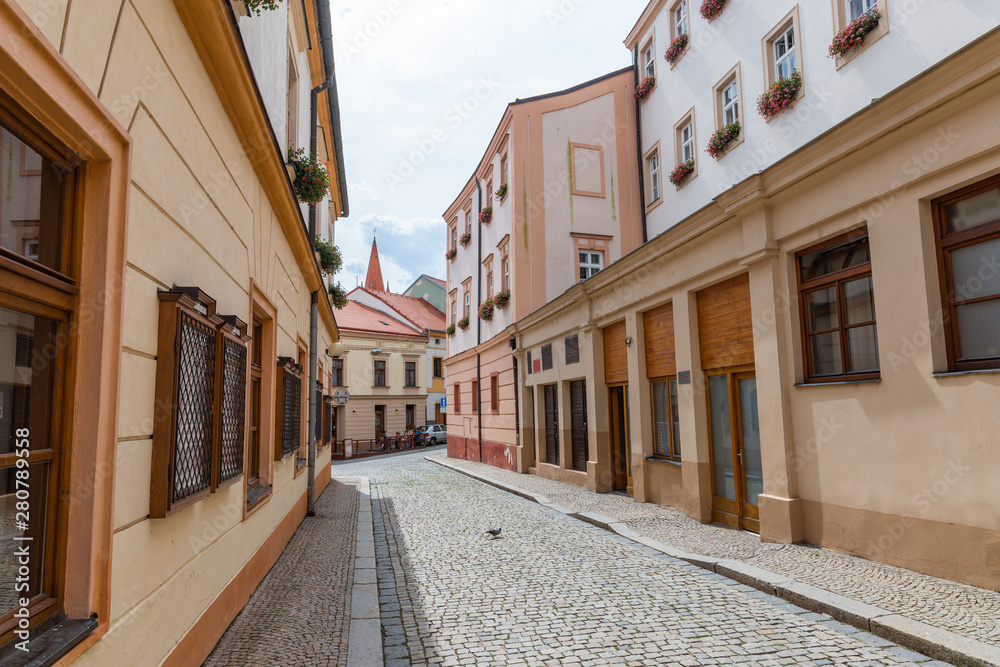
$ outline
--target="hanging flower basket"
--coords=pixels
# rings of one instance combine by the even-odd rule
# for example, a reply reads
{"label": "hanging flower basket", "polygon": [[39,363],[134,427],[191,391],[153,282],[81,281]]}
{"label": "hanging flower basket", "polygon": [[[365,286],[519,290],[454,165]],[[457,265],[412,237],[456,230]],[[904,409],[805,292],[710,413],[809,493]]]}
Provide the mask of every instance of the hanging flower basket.
{"label": "hanging flower basket", "polygon": [[348,301],[346,291],[338,284],[335,285],[331,284],[328,289],[330,300],[333,307],[339,310],[345,308]]}
{"label": "hanging flower basket", "polygon": [[332,276],[339,272],[342,266],[342,256],[337,246],[317,236],[315,239],[314,247],[319,256],[319,263],[323,276]]}
{"label": "hanging flower basket", "polygon": [[456,332],[456,328],[454,324],[452,324],[447,327],[446,332],[449,337],[454,336]]}
{"label": "hanging flower basket", "polygon": [[675,186],[679,187],[686,177],[694,171],[695,161],[692,159],[676,166],[669,176],[669,181]]}
{"label": "hanging flower basket", "polygon": [[479,307],[479,318],[485,321],[490,321],[493,319],[494,309],[494,303],[491,298],[487,298]]}
{"label": "hanging flower basket", "polygon": [[494,305],[499,309],[504,309],[509,304],[510,298],[510,288],[506,288],[497,293],[497,294],[494,298]]}
{"label": "hanging flower basket", "polygon": [[875,6],[855,19],[843,30],[835,36],[833,41],[829,48],[829,56],[835,58],[844,56],[851,51],[863,46],[865,36],[877,27],[882,16],[882,12]]}
{"label": "hanging flower basket", "polygon": [[315,154],[307,155],[303,149],[289,149],[288,160],[294,169],[295,177],[293,188],[298,200],[303,203],[314,204],[323,200],[329,190],[329,177],[325,166]]}
{"label": "hanging flower basket", "polygon": [[459,240],[463,247],[467,247],[471,241],[471,234],[467,232],[461,236]]}
{"label": "hanging flower basket", "polygon": [[704,0],[700,8],[700,14],[706,21],[711,22],[720,15],[726,6],[728,0]]}
{"label": "hanging flower basket", "polygon": [[458,323],[458,327],[464,330],[468,329],[470,321],[468,316],[464,316]]}
{"label": "hanging flower basket", "polygon": [[253,13],[259,16],[262,10],[267,10],[269,11],[278,9],[280,0],[245,0],[247,6],[248,12]]}
{"label": "hanging flower basket", "polygon": [[723,127],[715,132],[709,141],[708,146],[706,150],[712,158],[718,159],[725,154],[727,148],[739,135],[741,130],[741,126],[739,122],[734,122]]}
{"label": "hanging flower basket", "polygon": [[673,64],[682,53],[688,44],[689,38],[687,33],[682,33],[672,40],[665,54],[665,58],[669,63]]}
{"label": "hanging flower basket", "polygon": [[487,206],[481,211],[479,215],[479,219],[480,223],[484,224],[488,224],[491,222],[493,214],[493,210],[492,206]]}
{"label": "hanging flower basket", "polygon": [[797,70],[793,70],[790,76],[781,79],[775,83],[757,99],[757,112],[764,118],[768,120],[792,108],[795,99],[802,86],[801,74]]}
{"label": "hanging flower basket", "polygon": [[506,195],[508,191],[508,185],[505,183],[500,186],[500,188],[496,191],[495,196],[498,200],[502,200]]}
{"label": "hanging flower basket", "polygon": [[634,94],[635,99],[642,102],[649,96],[655,84],[655,77],[650,76],[645,78],[644,78],[637,88]]}
{"label": "hanging flower basket", "polygon": [[446,251],[445,256],[447,260],[454,260],[457,255],[457,249],[453,248]]}

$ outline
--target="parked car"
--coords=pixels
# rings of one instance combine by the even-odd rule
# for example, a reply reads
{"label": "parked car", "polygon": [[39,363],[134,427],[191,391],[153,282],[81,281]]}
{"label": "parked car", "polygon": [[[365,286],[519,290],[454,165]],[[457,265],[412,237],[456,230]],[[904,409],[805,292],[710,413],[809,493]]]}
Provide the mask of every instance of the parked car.
{"label": "parked car", "polygon": [[433,446],[446,443],[447,439],[447,432],[446,425],[442,424],[435,424],[422,427],[421,432],[426,446]]}

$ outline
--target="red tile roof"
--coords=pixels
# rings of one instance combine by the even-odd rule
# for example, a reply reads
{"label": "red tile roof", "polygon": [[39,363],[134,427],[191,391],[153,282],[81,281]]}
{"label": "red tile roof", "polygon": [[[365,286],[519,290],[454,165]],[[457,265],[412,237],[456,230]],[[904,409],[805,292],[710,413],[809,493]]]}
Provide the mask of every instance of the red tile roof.
{"label": "red tile roof", "polygon": [[444,313],[431,304],[426,299],[387,292],[379,292],[372,290],[364,290],[377,298],[408,320],[423,330],[424,329],[443,331],[446,326],[446,319]]}
{"label": "red tile roof", "polygon": [[335,311],[335,318],[339,329],[349,331],[371,332],[384,334],[423,337],[423,332],[408,326],[379,311],[352,300],[348,300],[347,304],[343,309]]}
{"label": "red tile roof", "polygon": [[440,279],[424,274],[424,276],[438,285],[444,289],[446,289],[446,283],[444,280]]}

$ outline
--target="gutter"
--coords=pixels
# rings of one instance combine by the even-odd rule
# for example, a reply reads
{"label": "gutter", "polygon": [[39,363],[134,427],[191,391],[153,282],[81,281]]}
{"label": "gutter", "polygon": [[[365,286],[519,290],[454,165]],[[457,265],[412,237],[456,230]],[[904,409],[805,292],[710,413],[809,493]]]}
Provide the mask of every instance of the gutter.
{"label": "gutter", "polygon": [[325,0],[317,0],[316,4],[324,66],[330,86],[327,91],[330,111],[333,127],[334,150],[337,164],[338,186],[341,196],[341,206],[340,217],[349,217],[349,210],[348,191],[346,178],[339,98],[336,81],[334,52],[332,40],[332,27],[329,3]]}
{"label": "gutter", "polygon": [[[639,192],[640,202],[639,207],[642,226],[642,240],[644,244],[648,242],[647,221],[647,216],[645,204],[644,171],[645,167],[643,154],[641,110],[641,100],[635,99],[636,115],[636,131],[639,186]],[[635,85],[637,89],[640,83],[639,74],[639,49],[638,44],[634,47],[633,56],[633,62]],[[662,164],[660,168],[662,174]]]}

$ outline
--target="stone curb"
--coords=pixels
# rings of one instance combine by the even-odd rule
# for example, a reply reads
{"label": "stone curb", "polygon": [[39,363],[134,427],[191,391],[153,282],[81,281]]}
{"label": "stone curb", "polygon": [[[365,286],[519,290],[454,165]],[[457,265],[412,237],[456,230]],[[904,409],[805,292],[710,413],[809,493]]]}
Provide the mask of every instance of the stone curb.
{"label": "stone curb", "polygon": [[846,597],[740,561],[713,558],[685,552],[666,544],[638,534],[612,518],[591,512],[575,512],[549,502],[547,498],[483,476],[430,456],[424,460],[550,508],[568,516],[591,524],[683,561],[742,583],[811,611],[828,615],[837,620],[871,633],[934,659],[970,667],[1000,667],[1000,648]]}
{"label": "stone curb", "polygon": [[354,576],[351,594],[350,621],[347,667],[384,667],[383,649],[378,591],[375,561],[374,532],[370,480],[361,477],[358,483],[359,499],[356,550],[354,560]]}

